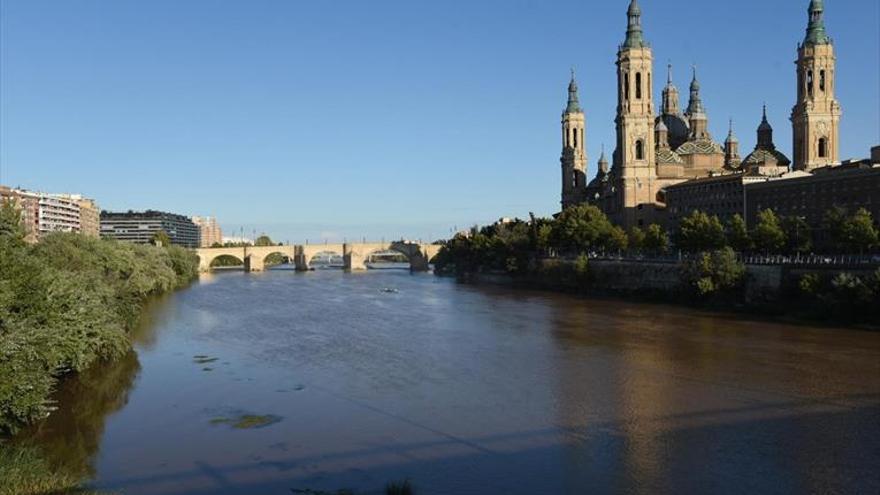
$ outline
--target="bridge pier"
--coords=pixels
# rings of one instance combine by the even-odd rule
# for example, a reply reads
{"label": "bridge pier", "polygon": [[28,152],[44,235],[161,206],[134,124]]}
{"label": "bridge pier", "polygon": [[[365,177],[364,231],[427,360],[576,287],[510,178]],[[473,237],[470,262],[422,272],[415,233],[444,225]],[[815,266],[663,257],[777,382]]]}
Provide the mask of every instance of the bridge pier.
{"label": "bridge pier", "polygon": [[348,271],[355,271],[366,270],[366,255],[363,249],[355,249],[354,245],[350,244],[343,244],[343,251],[344,269]]}
{"label": "bridge pier", "polygon": [[255,254],[250,254],[245,258],[244,265],[246,272],[260,272],[264,270],[264,260],[262,256]]}
{"label": "bridge pier", "polygon": [[430,267],[428,258],[424,253],[420,252],[414,254],[409,257],[410,263],[410,270],[413,272],[425,272],[429,271]]}

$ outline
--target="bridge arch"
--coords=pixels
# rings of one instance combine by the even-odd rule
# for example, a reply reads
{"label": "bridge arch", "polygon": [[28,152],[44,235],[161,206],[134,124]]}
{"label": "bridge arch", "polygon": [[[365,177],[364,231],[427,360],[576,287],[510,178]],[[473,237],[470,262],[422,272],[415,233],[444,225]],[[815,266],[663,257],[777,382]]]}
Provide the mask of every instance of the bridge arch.
{"label": "bridge arch", "polygon": [[209,264],[210,269],[229,268],[237,267],[236,268],[244,269],[246,261],[239,256],[228,254],[222,254],[214,257]]}
{"label": "bridge arch", "polygon": [[293,258],[286,252],[282,250],[276,250],[263,254],[259,254],[262,258],[262,263],[264,267],[271,267],[286,264],[293,264]]}

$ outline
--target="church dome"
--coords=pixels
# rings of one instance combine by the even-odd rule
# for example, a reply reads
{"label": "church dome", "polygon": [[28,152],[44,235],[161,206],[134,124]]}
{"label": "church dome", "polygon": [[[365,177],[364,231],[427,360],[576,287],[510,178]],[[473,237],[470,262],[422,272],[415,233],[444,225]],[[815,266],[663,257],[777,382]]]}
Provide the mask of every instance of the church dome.
{"label": "church dome", "polygon": [[747,168],[755,166],[762,166],[773,165],[781,167],[788,167],[791,162],[786,156],[777,150],[773,149],[769,149],[757,148],[743,160],[741,166],[743,168]]}
{"label": "church dome", "polygon": [[684,162],[680,155],[674,151],[668,148],[665,148],[656,150],[656,159],[658,164],[674,164],[679,165],[684,163]]}
{"label": "church dome", "polygon": [[701,139],[702,140],[687,141],[674,151],[679,155],[704,154],[724,154],[724,151],[720,145],[711,140]]}

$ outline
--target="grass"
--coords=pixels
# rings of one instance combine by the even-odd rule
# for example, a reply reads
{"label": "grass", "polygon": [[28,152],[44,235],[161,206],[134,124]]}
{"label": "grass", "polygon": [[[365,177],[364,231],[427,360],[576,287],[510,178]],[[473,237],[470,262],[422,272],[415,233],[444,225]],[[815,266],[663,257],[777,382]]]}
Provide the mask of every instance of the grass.
{"label": "grass", "polygon": [[109,495],[85,489],[81,487],[83,480],[76,476],[53,468],[35,447],[20,447],[0,443],[0,495]]}

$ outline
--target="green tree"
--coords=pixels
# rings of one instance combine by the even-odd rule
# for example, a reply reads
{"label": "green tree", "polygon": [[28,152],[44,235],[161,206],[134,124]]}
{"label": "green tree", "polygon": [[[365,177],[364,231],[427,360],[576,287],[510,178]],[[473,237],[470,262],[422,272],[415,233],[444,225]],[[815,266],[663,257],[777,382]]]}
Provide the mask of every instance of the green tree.
{"label": "green tree", "polygon": [[795,216],[782,217],[781,226],[786,238],[785,247],[786,252],[791,253],[804,253],[809,252],[812,248],[812,239],[810,226],[803,217]]}
{"label": "green tree", "polygon": [[22,224],[21,211],[11,199],[0,200],[0,237],[8,239],[11,242],[22,243],[25,235],[24,228]]}
{"label": "green tree", "polygon": [[779,220],[775,213],[770,209],[766,209],[758,212],[758,220],[752,235],[756,248],[766,253],[779,253],[786,241],[786,237]]}
{"label": "green tree", "polygon": [[254,243],[255,246],[260,246],[262,247],[267,246],[271,246],[275,245],[274,243],[269,236],[265,235],[260,235],[262,236],[257,237]]}
{"label": "green tree", "polygon": [[158,230],[160,231],[156,231],[152,238],[153,243],[158,246],[166,247],[171,246],[171,239],[167,233],[163,230]]}
{"label": "green tree", "polygon": [[612,242],[609,240],[617,235],[611,233],[612,225],[603,212],[593,205],[580,205],[566,209],[558,215],[554,224],[554,239],[558,246],[564,248],[572,248],[582,251],[603,247],[601,241]]}
{"label": "green tree", "polygon": [[847,219],[847,214],[846,210],[838,206],[834,206],[826,212],[823,217],[821,225],[826,234],[829,241],[829,247],[836,251],[842,251],[848,249],[843,231],[843,226]]}
{"label": "green tree", "polygon": [[871,249],[878,244],[878,233],[874,223],[870,212],[863,208],[861,208],[853,214],[847,217],[843,223],[840,230],[841,235],[840,242],[841,246],[853,252],[863,252]]}
{"label": "green tree", "polygon": [[740,287],[745,277],[745,266],[737,259],[735,251],[728,247],[717,251],[700,253],[696,258],[685,263],[683,267],[683,280],[688,288],[702,298],[721,293],[729,293]]}
{"label": "green tree", "polygon": [[679,225],[676,237],[676,243],[677,247],[685,251],[692,252],[705,251],[719,249],[725,246],[725,240],[724,229],[718,217],[708,215],[698,210],[696,210],[688,216],[682,219]]}
{"label": "green tree", "polygon": [[621,251],[627,249],[629,241],[626,231],[622,228],[617,226],[610,225],[606,231],[602,236],[600,240],[600,246],[608,251]]}
{"label": "green tree", "polygon": [[644,247],[647,251],[658,254],[662,254],[668,252],[670,242],[668,233],[659,224],[650,224],[645,231]]}
{"label": "green tree", "polygon": [[752,241],[749,235],[746,224],[742,216],[736,213],[728,222],[726,232],[728,244],[736,251],[740,252],[744,252],[752,249]]}
{"label": "green tree", "polygon": [[628,245],[631,250],[639,251],[643,250],[645,246],[646,234],[645,230],[642,229],[637,226],[633,226],[630,230],[628,234]]}

